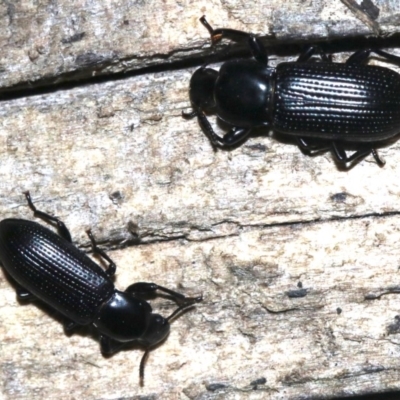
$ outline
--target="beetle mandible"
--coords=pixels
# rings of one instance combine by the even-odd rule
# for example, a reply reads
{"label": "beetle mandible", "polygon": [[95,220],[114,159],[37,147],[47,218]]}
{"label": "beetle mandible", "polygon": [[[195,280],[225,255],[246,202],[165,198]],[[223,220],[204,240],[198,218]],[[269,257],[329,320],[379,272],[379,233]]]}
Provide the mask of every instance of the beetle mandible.
{"label": "beetle mandible", "polygon": [[[90,230],[87,231],[94,252],[100,255],[109,265],[105,271],[93,261],[83,252],[73,245],[69,230],[61,220],[42,211],[37,210],[32,201],[29,192],[25,192],[26,199],[35,217],[56,225],[58,234],[33,221],[18,219],[5,219],[0,222],[0,261],[4,269],[16,283],[17,295],[20,300],[30,300],[39,299],[63,315],[66,319],[64,326],[66,331],[70,331],[77,326],[93,324],[100,333],[100,344],[102,353],[108,355],[116,352],[127,343],[136,342],[145,347],[145,352],[141,360],[139,372],[141,384],[144,378],[144,365],[151,348],[166,338],[169,332],[171,320],[183,310],[201,301],[203,296],[190,298],[154,283],[140,282],[130,285],[124,292],[116,290],[110,278],[115,274],[116,265],[104,251],[99,248]],[[159,292],[165,293],[180,305],[167,319],[153,313],[150,304],[141,297],[155,294]]]}
{"label": "beetle mandible", "polygon": [[[208,29],[213,44],[225,37],[236,42],[246,40],[253,59],[237,59],[225,62],[218,71],[204,66],[195,71],[190,82],[190,98],[193,111],[188,113],[183,112],[184,118],[192,118],[196,116],[203,131],[208,137],[214,147],[230,147],[238,145],[248,138],[255,127],[269,127],[277,132],[294,136],[301,150],[312,153],[330,149],[334,157],[339,163],[348,163],[371,153],[378,165],[383,167],[384,163],[379,157],[375,148],[376,142],[387,140],[400,133],[400,75],[390,69],[378,66],[364,65],[372,52],[390,61],[400,62],[400,58],[380,50],[367,49],[358,51],[351,55],[345,63],[334,63],[328,55],[320,53],[321,62],[310,62],[317,48],[309,47],[299,57],[296,62],[281,63],[274,68],[268,66],[268,55],[260,39],[249,33],[231,29],[213,29],[203,16],[199,20]],[[233,127],[222,137],[217,135],[206,117],[206,113],[212,113]],[[348,156],[345,150],[346,142],[355,146],[356,151]],[[311,144],[306,138],[318,141]]]}

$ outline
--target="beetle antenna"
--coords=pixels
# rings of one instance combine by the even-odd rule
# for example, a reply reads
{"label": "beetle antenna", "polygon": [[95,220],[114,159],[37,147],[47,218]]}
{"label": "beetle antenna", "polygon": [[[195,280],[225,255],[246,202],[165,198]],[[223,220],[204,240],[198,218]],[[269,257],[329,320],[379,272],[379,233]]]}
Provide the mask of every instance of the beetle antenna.
{"label": "beetle antenna", "polygon": [[198,116],[198,112],[197,110],[193,110],[189,112],[182,111],[182,117],[186,119],[191,119],[197,116]]}
{"label": "beetle antenna", "polygon": [[169,322],[178,314],[185,309],[190,307],[197,303],[202,301],[203,300],[203,296],[202,295],[192,298],[186,298],[184,303],[177,308],[166,320]]}
{"label": "beetle antenna", "polygon": [[213,36],[214,30],[211,26],[206,19],[205,15],[204,15],[199,19],[203,26],[206,27],[206,28],[209,32],[211,36]]}
{"label": "beetle antenna", "polygon": [[145,363],[147,359],[150,352],[150,348],[147,348],[141,360],[140,365],[139,372],[140,382],[140,386],[143,386],[144,380],[144,369]]}

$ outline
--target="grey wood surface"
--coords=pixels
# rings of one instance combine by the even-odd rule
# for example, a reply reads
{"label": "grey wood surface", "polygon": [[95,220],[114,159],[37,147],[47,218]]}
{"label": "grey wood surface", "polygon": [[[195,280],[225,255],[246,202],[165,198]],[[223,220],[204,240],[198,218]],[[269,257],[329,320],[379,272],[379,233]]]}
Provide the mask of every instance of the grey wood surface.
{"label": "grey wood surface", "polygon": [[[0,86],[4,89],[37,85],[47,89],[44,93],[20,92],[17,98],[0,101],[0,217],[33,218],[21,192],[29,189],[38,208],[60,217],[69,227],[76,244],[87,251],[90,245],[84,230],[91,228],[102,246],[117,263],[116,286],[121,289],[136,281],[152,281],[189,295],[204,294],[204,301],[173,322],[169,339],[151,353],[146,366],[144,387],[139,386],[138,370],[142,349],[125,350],[108,359],[101,356],[96,335],[86,328],[66,337],[58,316],[39,305],[18,305],[12,285],[0,271],[0,366],[1,396],[5,399],[187,399],[311,399],[400,389],[399,264],[400,144],[395,142],[378,150],[387,163],[380,169],[369,156],[348,171],[338,167],[328,152],[314,158],[303,155],[295,145],[264,134],[254,137],[233,151],[214,151],[195,120],[185,121],[180,112],[190,109],[187,86],[195,67],[173,70],[167,64],[210,51],[209,35],[197,20],[203,13],[215,27],[225,26],[272,36],[279,40],[331,38],[374,34],[370,27],[361,21],[340,1],[305,1],[213,2],[68,1],[0,2]],[[381,11],[377,22],[383,35],[397,32],[400,4],[375,0]],[[115,73],[162,64],[160,70],[114,79]],[[156,311],[168,316],[174,306],[161,299],[153,303]],[[57,90],[57,82],[68,82],[82,76],[86,84]],[[103,82],[91,83],[90,76],[105,75]]]}

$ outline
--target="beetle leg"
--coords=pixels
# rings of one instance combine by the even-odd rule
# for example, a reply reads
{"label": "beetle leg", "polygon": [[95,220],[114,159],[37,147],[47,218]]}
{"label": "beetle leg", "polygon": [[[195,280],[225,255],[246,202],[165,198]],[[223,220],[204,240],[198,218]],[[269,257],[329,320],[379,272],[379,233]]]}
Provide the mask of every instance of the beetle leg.
{"label": "beetle leg", "polygon": [[203,300],[203,297],[201,296],[197,296],[199,297],[189,298],[185,298],[185,302],[181,304],[180,305],[170,316],[165,319],[169,322],[178,314],[182,311],[186,309]]}
{"label": "beetle leg", "polygon": [[64,223],[58,218],[36,209],[32,201],[29,191],[25,191],[27,192],[24,192],[28,205],[33,212],[35,217],[37,217],[43,220],[48,223],[52,223],[50,222],[56,223],[57,227],[58,234],[67,241],[72,242],[71,235],[68,229]]}
{"label": "beetle leg", "polygon": [[385,165],[385,161],[380,158],[376,150],[377,149],[372,148],[371,151],[372,154],[377,164],[381,167]]}
{"label": "beetle leg", "polygon": [[332,62],[332,57],[331,55],[327,55],[319,46],[307,46],[305,50],[301,53],[297,60],[297,62],[305,62],[309,61],[312,57],[317,52],[323,62]]}
{"label": "beetle leg", "polygon": [[346,62],[346,64],[361,64],[367,60],[371,54],[372,53],[374,53],[380,56],[389,61],[396,62],[394,63],[399,63],[400,61],[400,57],[386,52],[378,49],[372,50],[374,49],[364,49],[366,50],[361,50],[356,52],[352,55],[349,58]]}
{"label": "beetle leg", "polygon": [[213,146],[218,147],[230,147],[234,146],[242,141],[250,135],[251,129],[245,128],[240,128],[234,127],[221,138],[221,137],[217,135],[209,122],[206,116],[202,111],[197,113],[199,124],[203,131],[207,136],[211,142]]}
{"label": "beetle leg", "polygon": [[386,59],[395,63],[399,63],[400,61],[400,57],[386,52],[381,50],[376,49],[370,51],[380,56],[385,58]]}
{"label": "beetle leg", "polygon": [[251,129],[247,128],[239,128],[235,127],[230,130],[230,131],[226,133],[222,139],[222,143],[226,146],[231,147],[241,142],[247,137],[248,137],[251,131]]}
{"label": "beetle leg", "polygon": [[315,47],[313,46],[308,46],[300,55],[296,61],[297,62],[305,62],[310,60],[311,58],[315,53]]}
{"label": "beetle leg", "polygon": [[100,343],[101,351],[103,355],[110,355],[115,353],[121,349],[124,345],[124,343],[116,341],[116,340],[110,338],[110,337],[103,335],[101,335],[100,339]]}
{"label": "beetle leg", "polygon": [[244,40],[248,40],[248,45],[253,56],[256,60],[266,65],[268,64],[268,55],[265,48],[260,39],[253,35],[243,31],[225,28],[213,29],[204,16],[200,17],[200,22],[206,27],[210,34],[212,43],[214,44],[219,41],[223,38],[226,38],[235,42],[239,42]]}
{"label": "beetle leg", "polygon": [[18,284],[16,290],[16,292],[18,300],[23,301],[29,301],[36,300],[36,298],[32,293],[28,291],[24,288]]}
{"label": "beetle leg", "polygon": [[248,45],[253,56],[257,61],[267,66],[268,64],[268,55],[266,50],[263,44],[260,39],[252,35],[250,35],[248,39]]}
{"label": "beetle leg", "polygon": [[348,163],[360,158],[364,157],[372,153],[373,156],[377,164],[382,167],[386,163],[380,159],[375,148],[369,147],[363,147],[353,153],[352,155],[348,156],[342,146],[337,142],[332,141],[331,144],[332,152],[337,161],[343,163]]}
{"label": "beetle leg", "polygon": [[194,110],[193,110],[189,112],[182,111],[182,117],[186,119],[191,119],[197,116],[198,116],[198,112]]}
{"label": "beetle leg", "polygon": [[319,144],[311,144],[307,142],[304,138],[296,136],[296,140],[299,148],[304,151],[312,155],[312,152],[320,152],[328,150],[332,149],[331,148],[331,146],[324,141],[318,141]]}
{"label": "beetle leg", "polygon": [[80,326],[80,324],[74,321],[66,319],[64,319],[63,325],[66,333],[70,333],[72,331],[78,326]]}
{"label": "beetle leg", "polygon": [[103,250],[98,247],[94,237],[90,229],[86,231],[86,232],[88,236],[91,241],[92,247],[93,252],[98,254],[109,263],[109,264],[105,272],[108,276],[112,276],[115,274],[116,270],[116,265],[112,260]]}
{"label": "beetle leg", "polygon": [[179,304],[184,307],[186,307],[198,302],[202,301],[202,296],[192,297],[187,297],[182,294],[154,283],[144,282],[138,282],[129,286],[125,291],[125,292],[134,294],[139,295],[157,295],[156,291],[164,292],[168,294]]}
{"label": "beetle leg", "polygon": [[197,114],[199,124],[201,128],[206,135],[209,139],[213,146],[218,147],[220,147],[224,145],[222,138],[217,135],[213,129],[206,116],[203,111],[199,111]]}
{"label": "beetle leg", "polygon": [[354,53],[348,58],[345,64],[348,64],[352,65],[357,64],[361,64],[363,63],[369,58],[371,51],[370,49],[364,49],[366,50],[361,50]]}

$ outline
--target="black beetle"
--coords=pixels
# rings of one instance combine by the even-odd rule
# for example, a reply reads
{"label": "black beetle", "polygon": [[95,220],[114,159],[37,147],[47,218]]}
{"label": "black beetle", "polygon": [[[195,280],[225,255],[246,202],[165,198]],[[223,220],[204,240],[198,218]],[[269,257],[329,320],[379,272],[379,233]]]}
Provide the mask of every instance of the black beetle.
{"label": "black beetle", "polygon": [[[18,298],[22,300],[38,299],[49,305],[66,317],[65,330],[70,332],[75,326],[93,324],[100,333],[101,352],[106,355],[112,354],[128,343],[137,342],[146,349],[140,364],[140,379],[143,383],[145,361],[151,348],[166,338],[170,328],[169,321],[184,309],[202,301],[202,296],[190,298],[154,283],[140,282],[132,284],[123,292],[116,290],[110,278],[116,272],[116,266],[103,250],[98,247],[90,229],[87,233],[91,241],[93,252],[98,254],[108,262],[108,269],[104,270],[90,259],[87,255],[72,244],[70,232],[62,221],[55,217],[36,209],[28,192],[25,192],[26,199],[35,216],[49,223],[56,223],[58,235],[36,222],[20,219],[5,219],[0,222],[0,261],[6,272],[12,277],[16,284]],[[167,318],[152,313],[151,305],[141,297],[156,294],[156,290],[165,293],[173,298],[180,306]]]}
{"label": "black beetle", "polygon": [[[253,59],[237,59],[225,62],[218,71],[203,66],[194,72],[190,84],[190,98],[193,110],[189,113],[183,113],[183,117],[190,118],[197,116],[201,128],[215,147],[229,147],[238,145],[246,139],[255,127],[271,127],[274,131],[295,136],[300,149],[309,152],[331,149],[336,160],[341,163],[346,163],[372,153],[379,166],[384,164],[377,153],[373,143],[391,138],[400,133],[400,75],[389,69],[377,66],[362,65],[373,52],[389,60],[399,62],[400,58],[380,50],[362,50],[355,53],[344,63],[333,63],[330,56],[320,52],[321,62],[310,62],[317,48],[311,46],[301,54],[296,62],[284,62],[274,68],[268,67],[268,55],[261,41],[253,35],[245,32],[229,29],[213,29],[203,16],[200,20],[210,33],[213,44],[224,37],[234,41],[247,40]],[[205,113],[212,113],[233,127],[223,137],[217,136],[206,117]],[[352,143],[357,150],[352,154],[347,156],[343,142]],[[307,142],[305,138],[311,139],[314,143]]]}

